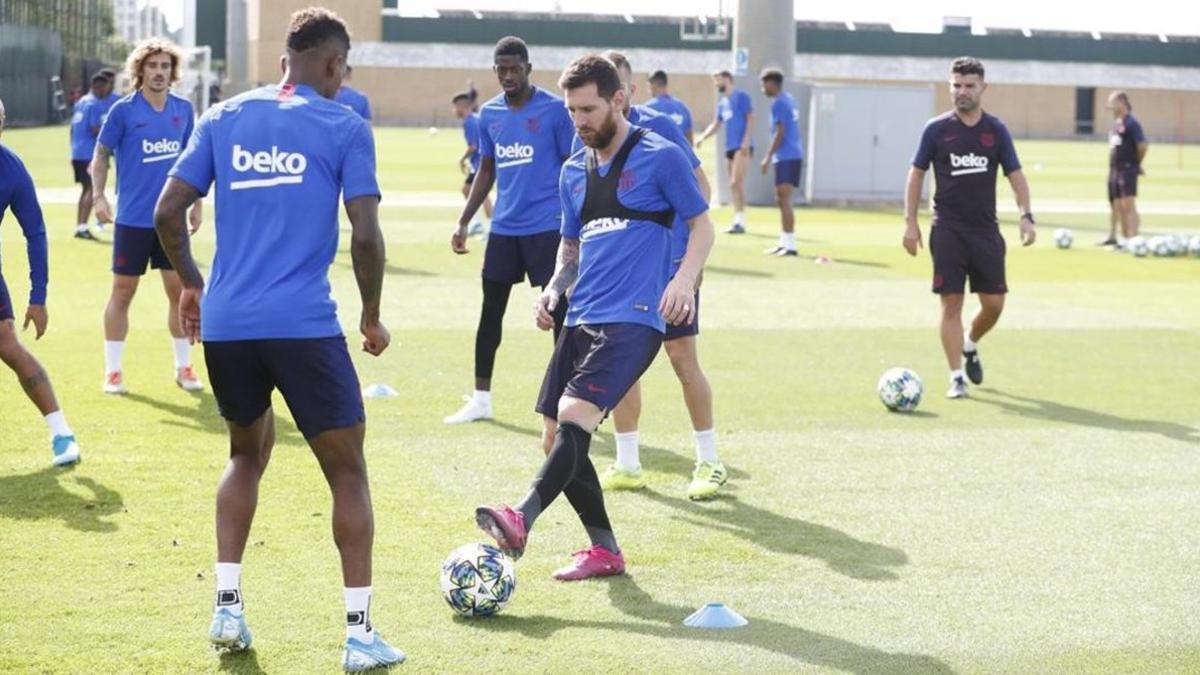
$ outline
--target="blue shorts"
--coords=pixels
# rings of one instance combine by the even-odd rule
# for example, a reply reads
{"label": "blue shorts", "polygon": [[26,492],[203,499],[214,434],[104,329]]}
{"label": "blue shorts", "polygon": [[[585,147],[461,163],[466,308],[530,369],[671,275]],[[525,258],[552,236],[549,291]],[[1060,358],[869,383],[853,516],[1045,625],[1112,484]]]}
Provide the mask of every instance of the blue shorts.
{"label": "blue shorts", "polygon": [[221,416],[243,427],[251,424],[270,408],[273,389],[279,389],[301,433],[308,440],[327,430],[351,427],[366,421],[359,381],[349,354],[345,338],[337,336],[317,339],[273,339],[230,341],[207,341],[203,343],[209,379]]}
{"label": "blue shorts", "polygon": [[490,234],[486,245],[482,275],[485,280],[501,283],[518,284],[528,276],[531,286],[546,286],[554,272],[560,238],[559,231],[548,231],[531,235],[517,236]]}
{"label": "blue shorts", "polygon": [[675,325],[668,323],[666,329],[664,341],[669,341],[680,338],[698,335],[699,331],[699,313],[700,309],[699,290],[695,293],[693,306],[695,313],[692,323],[683,325]]}
{"label": "blue shorts", "polygon": [[14,311],[9,293],[2,274],[0,274],[0,321],[9,320],[14,320]]}
{"label": "blue shorts", "polygon": [[635,323],[612,323],[568,327],[561,332],[545,374],[535,410],[545,416],[556,419],[560,399],[564,394],[590,402],[605,411],[613,409],[652,363],[662,344],[663,334],[651,327]]}
{"label": "blue shorts", "polygon": [[800,183],[802,165],[803,161],[799,159],[793,160],[781,160],[775,163],[775,179],[774,184],[777,186],[788,184],[798,187]]}
{"label": "blue shorts", "polygon": [[141,276],[145,274],[148,263],[151,269],[168,270],[173,269],[158,238],[155,229],[135,227],[116,224],[114,234],[112,270],[114,274],[133,276]]}

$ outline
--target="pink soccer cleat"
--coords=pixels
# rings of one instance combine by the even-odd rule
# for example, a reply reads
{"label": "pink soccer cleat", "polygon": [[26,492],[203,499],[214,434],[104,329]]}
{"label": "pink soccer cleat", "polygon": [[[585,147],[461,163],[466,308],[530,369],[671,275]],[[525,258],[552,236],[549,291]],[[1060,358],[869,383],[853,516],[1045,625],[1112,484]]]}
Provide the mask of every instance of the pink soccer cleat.
{"label": "pink soccer cleat", "polygon": [[562,581],[572,581],[598,577],[619,575],[625,573],[625,563],[623,557],[620,553],[613,553],[597,545],[574,553],[572,564],[554,571],[553,578]]}
{"label": "pink soccer cleat", "polygon": [[526,544],[527,532],[524,522],[524,515],[508,506],[501,505],[496,507],[488,506],[481,506],[476,508],[476,523],[480,529],[494,538],[502,551],[515,561],[522,556]]}

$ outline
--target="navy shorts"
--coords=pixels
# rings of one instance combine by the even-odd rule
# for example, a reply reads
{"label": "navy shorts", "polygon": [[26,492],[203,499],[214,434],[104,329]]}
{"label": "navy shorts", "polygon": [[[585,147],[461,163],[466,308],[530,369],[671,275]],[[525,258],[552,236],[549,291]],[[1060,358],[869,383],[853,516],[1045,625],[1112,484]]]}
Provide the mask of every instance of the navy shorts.
{"label": "navy shorts", "polygon": [[[732,161],[740,148],[726,150],[725,155],[726,159]],[[753,146],[751,146],[748,151],[749,156],[753,157]]]}
{"label": "navy shorts", "polygon": [[2,274],[0,274],[0,321],[15,319],[14,310],[9,293]]}
{"label": "navy shorts", "polygon": [[797,159],[793,160],[780,160],[775,165],[775,179],[774,184],[777,186],[788,184],[798,187],[800,183],[801,172],[802,168],[802,160]]}
{"label": "navy shorts", "polygon": [[115,274],[131,276],[141,276],[145,274],[148,263],[151,269],[168,270],[173,269],[161,245],[156,232],[153,228],[139,228],[116,224],[114,237],[112,270]]}
{"label": "navy shorts", "polygon": [[80,184],[86,188],[92,187],[92,180],[88,170],[90,160],[80,160],[72,159],[71,162],[73,170],[75,183]]}
{"label": "navy shorts", "polygon": [[1138,167],[1134,165],[1111,167],[1108,182],[1108,196],[1110,203],[1118,198],[1133,197],[1137,196]]}
{"label": "navy shorts", "polygon": [[510,284],[518,284],[528,277],[531,286],[546,286],[554,272],[560,238],[559,231],[549,231],[532,235],[518,236],[491,234],[488,239],[485,251],[482,275],[485,280]]}
{"label": "navy shorts", "polygon": [[651,327],[635,323],[612,323],[568,327],[561,332],[545,374],[535,410],[545,416],[557,419],[559,400],[564,394],[590,402],[605,411],[612,410],[652,363],[663,342],[663,334]]}
{"label": "navy shorts", "polygon": [[699,331],[699,312],[700,308],[699,291],[697,290],[694,296],[694,300],[693,307],[695,311],[693,321],[689,324],[679,325],[667,324],[664,341],[669,341],[680,338],[698,335]]}
{"label": "navy shorts", "polygon": [[243,427],[250,425],[271,407],[272,390],[279,389],[301,433],[308,440],[327,430],[351,427],[366,421],[360,385],[343,336],[315,339],[273,339],[230,341],[205,341],[203,345],[210,383],[222,417]]}
{"label": "navy shorts", "polygon": [[997,227],[976,230],[935,224],[930,230],[929,243],[934,270],[932,289],[935,294],[962,294],[969,278],[971,293],[996,294],[1007,293],[1005,262],[1006,244]]}

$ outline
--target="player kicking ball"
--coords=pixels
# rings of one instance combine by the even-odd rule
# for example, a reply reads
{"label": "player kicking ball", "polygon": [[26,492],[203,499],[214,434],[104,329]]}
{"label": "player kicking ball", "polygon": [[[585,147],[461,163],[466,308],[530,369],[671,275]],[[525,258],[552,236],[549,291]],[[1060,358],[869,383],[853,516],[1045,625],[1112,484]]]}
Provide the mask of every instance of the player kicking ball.
{"label": "player kicking ball", "polygon": [[[577,133],[587,147],[564,163],[558,188],[564,217],[555,273],[535,306],[536,324],[545,331],[554,327],[554,311],[564,291],[574,286],[565,324],[547,368],[536,408],[553,430],[553,445],[525,498],[516,506],[481,506],[476,511],[476,521],[514,560],[523,554],[530,529],[559,494],[564,494],[582,522],[591,545],[575,554],[572,563],[554,573],[556,580],[570,581],[624,573],[625,562],[608,517],[598,476],[588,454],[593,431],[651,364],[661,346],[667,323],[685,324],[695,320],[694,289],[713,242],[713,227],[687,157],[676,145],[647,130],[630,124],[624,116],[625,94],[616,66],[603,56],[591,55],[574,60],[559,80]],[[693,229],[679,272],[671,279],[671,227],[677,214]]]}
{"label": "player kicking ball", "polygon": [[[1031,246],[1037,237],[1030,207],[1030,192],[1006,125],[981,109],[981,100],[986,88],[983,65],[975,58],[961,57],[952,62],[950,87],[955,109],[928,121],[907,176],[903,248],[915,257],[923,243],[917,213],[925,173],[932,163],[936,185],[929,245],[934,267],[932,290],[942,298],[941,340],[950,370],[950,386],[946,395],[953,400],[968,396],[967,379],[977,385],[982,383],[984,374],[977,343],[995,326],[1001,314],[1008,290],[1005,265],[1006,245],[1000,231],[996,211],[996,187],[997,167],[1002,167],[1012,187],[1020,212],[1020,236],[1023,246]],[[962,313],[966,281],[982,304],[968,331],[963,330]]]}

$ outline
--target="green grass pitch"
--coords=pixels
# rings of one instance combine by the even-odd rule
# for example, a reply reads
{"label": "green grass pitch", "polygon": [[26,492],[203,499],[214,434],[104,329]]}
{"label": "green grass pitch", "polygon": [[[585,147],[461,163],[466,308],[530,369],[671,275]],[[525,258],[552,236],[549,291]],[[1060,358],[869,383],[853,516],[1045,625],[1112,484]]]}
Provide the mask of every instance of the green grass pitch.
{"label": "green grass pitch", "polygon": [[[447,245],[457,206],[459,133],[382,129],[376,131],[389,257],[383,315],[394,341],[382,359],[354,356],[363,383],[389,382],[400,397],[368,401],[368,459],[376,512],[374,624],[409,657],[406,672],[814,672],[895,673],[1197,672],[1200,667],[1200,259],[1137,259],[1101,250],[1106,147],[1101,143],[1018,142],[1042,236],[1034,248],[1018,247],[1011,207],[1004,216],[1012,294],[998,329],[981,344],[988,380],[968,401],[948,401],[927,253],[914,260],[902,253],[899,210],[803,209],[798,214],[799,259],[764,258],[778,231],[773,209],[751,209],[748,237],[719,236],[705,280],[701,356],[715,390],[719,446],[732,480],[717,501],[690,504],[683,495],[692,460],[690,430],[677,383],[664,357],[647,373],[642,436],[649,488],[607,497],[630,566],[627,577],[564,586],[548,577],[585,539],[566,502],[556,503],[542,520],[520,565],[515,600],[493,620],[456,620],[437,592],[439,562],[456,545],[483,539],[471,520],[475,504],[520,497],[541,460],[533,404],[551,342],[531,325],[531,289],[514,291],[494,380],[496,422],[451,428],[440,424],[470,389],[482,243],[460,258]],[[244,590],[256,648],[247,655],[217,657],[205,643],[213,591],[213,497],[226,454],[226,435],[210,394],[191,396],[174,387],[161,283],[147,276],[133,309],[125,375],[132,393],[122,399],[102,396],[102,312],[110,284],[108,245],[74,241],[66,128],[5,131],[2,141],[25,158],[43,195],[51,245],[50,331],[39,343],[22,336],[45,365],[83,449],[84,463],[72,470],[52,470],[44,425],[12,376],[0,371],[0,672],[186,673],[335,672],[343,638],[341,580],[329,529],[329,497],[318,468],[280,404],[281,430],[245,559]],[[1200,233],[1200,147],[1152,145],[1140,200],[1148,232]],[[888,414],[874,396],[879,373],[900,364],[915,369],[926,381],[926,399],[914,415]],[[29,288],[20,231],[10,214],[1,230],[4,274],[21,312]],[[723,601],[750,619],[744,629],[710,633],[681,626],[686,615],[708,601]],[[347,335],[356,343],[358,302],[345,238],[331,272]],[[592,448],[598,466],[612,460],[611,424],[604,424]],[[206,263],[213,253],[212,208],[194,247]],[[1057,251],[1050,238],[1056,226],[1075,230],[1076,247]],[[998,202],[1012,204],[1010,188],[1001,180]]]}

